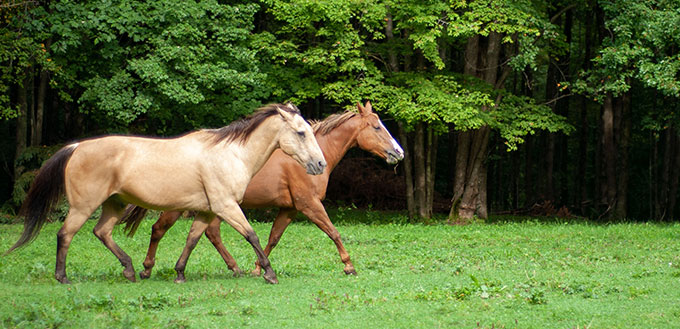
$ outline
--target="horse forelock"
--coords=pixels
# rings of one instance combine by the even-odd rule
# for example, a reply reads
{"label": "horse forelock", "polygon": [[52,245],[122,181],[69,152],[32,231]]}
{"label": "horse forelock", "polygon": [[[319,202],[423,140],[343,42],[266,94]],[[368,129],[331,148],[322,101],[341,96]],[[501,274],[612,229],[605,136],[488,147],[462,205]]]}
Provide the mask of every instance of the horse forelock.
{"label": "horse forelock", "polygon": [[316,134],[326,135],[334,129],[341,125],[350,119],[356,116],[358,113],[351,111],[346,111],[342,113],[333,114],[321,121],[313,121],[311,124],[315,135]]}
{"label": "horse forelock", "polygon": [[260,108],[250,115],[244,118],[231,123],[227,126],[211,131],[215,136],[214,143],[216,144],[223,141],[230,142],[237,142],[242,143],[246,142],[250,135],[268,118],[277,114],[279,109],[294,114],[301,115],[300,110],[294,105],[289,103],[287,104],[269,104]]}

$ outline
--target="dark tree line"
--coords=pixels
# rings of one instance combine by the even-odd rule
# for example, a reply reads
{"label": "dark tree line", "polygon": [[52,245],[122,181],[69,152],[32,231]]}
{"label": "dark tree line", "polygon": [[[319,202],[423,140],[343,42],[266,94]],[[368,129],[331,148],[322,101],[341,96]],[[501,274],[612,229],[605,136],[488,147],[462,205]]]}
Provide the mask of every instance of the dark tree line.
{"label": "dark tree line", "polygon": [[201,127],[218,127],[244,115],[263,103],[291,100],[298,104],[308,118],[320,118],[369,99],[408,153],[398,170],[401,204],[412,217],[431,217],[434,211],[446,211],[453,222],[498,213],[577,215],[604,220],[627,218],[665,220],[676,219],[680,161],[678,134],[680,15],[677,1],[479,1],[329,1],[319,2],[265,0],[255,3],[243,1],[108,1],[88,2],[11,0],[0,4],[0,107],[4,187],[0,193],[7,212],[16,208],[39,165],[58,145],[72,139],[107,133],[170,135]]}

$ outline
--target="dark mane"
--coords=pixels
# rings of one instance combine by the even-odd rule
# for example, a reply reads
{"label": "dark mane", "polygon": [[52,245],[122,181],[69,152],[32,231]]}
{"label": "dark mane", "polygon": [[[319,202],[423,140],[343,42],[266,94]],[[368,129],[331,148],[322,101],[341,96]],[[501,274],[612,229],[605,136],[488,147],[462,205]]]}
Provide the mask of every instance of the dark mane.
{"label": "dark mane", "polygon": [[357,115],[358,113],[350,111],[345,111],[347,112],[337,114],[333,114],[328,117],[322,121],[315,121],[311,123],[313,128],[314,134],[318,134],[325,135],[329,133],[334,129],[345,122]]}
{"label": "dark mane", "polygon": [[[301,115],[300,110],[294,105],[290,103],[286,104],[269,104],[260,108],[250,115],[219,129],[211,130],[215,137],[214,142],[217,144],[223,141],[244,143],[258,126],[266,119],[274,115],[278,114],[277,108],[290,113]],[[292,105],[293,109],[288,106],[288,104]]]}

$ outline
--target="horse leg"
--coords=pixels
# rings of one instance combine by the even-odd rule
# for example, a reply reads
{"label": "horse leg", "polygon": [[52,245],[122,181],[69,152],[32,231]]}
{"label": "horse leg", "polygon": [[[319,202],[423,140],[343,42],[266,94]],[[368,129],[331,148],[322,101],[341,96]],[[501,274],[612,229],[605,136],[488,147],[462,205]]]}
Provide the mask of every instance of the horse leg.
{"label": "horse leg", "polygon": [[82,226],[86,222],[93,210],[86,210],[88,211],[81,210],[76,207],[71,207],[62,227],[57,234],[57,248],[55,272],[55,277],[61,284],[68,284],[72,283],[68,279],[65,270],[67,253],[73,237]]}
{"label": "horse leg", "polygon": [[118,259],[123,267],[124,267],[123,274],[125,278],[132,282],[136,282],[135,275],[135,271],[130,256],[123,251],[115,242],[112,238],[112,232],[117,222],[119,221],[123,214],[126,205],[115,199],[109,199],[103,203],[101,216],[97,224],[94,228],[93,232],[99,239]]}
{"label": "horse leg", "polygon": [[152,269],[155,264],[155,257],[159,243],[169,228],[173,226],[181,215],[181,212],[177,211],[164,211],[157,221],[152,227],[152,232],[149,246],[146,257],[143,263],[144,270],[139,273],[140,279],[146,279],[150,277]]}
{"label": "horse leg", "polygon": [[229,269],[233,271],[234,276],[239,276],[244,273],[238,266],[234,258],[230,254],[225,247],[222,242],[220,231],[220,226],[221,222],[218,218],[213,218],[205,232],[206,236],[214,246],[225,262]]}
{"label": "horse leg", "polygon": [[357,275],[348,253],[342,243],[341,238],[339,233],[332,223],[322,203],[317,198],[316,200],[300,211],[306,216],[332,239],[336,246],[341,258],[341,261],[345,264],[344,273],[348,274]]}
{"label": "horse leg", "polygon": [[229,203],[231,204],[225,205],[221,211],[216,213],[220,218],[228,223],[242,235],[252,246],[257,256],[258,260],[265,272],[263,276],[268,283],[276,284],[278,281],[269,261],[262,249],[258,238],[253,229],[247,220],[241,209],[237,203]]}
{"label": "horse leg", "polygon": [[177,273],[177,278],[173,281],[176,283],[182,283],[186,281],[184,274],[184,271],[189,257],[201,237],[207,228],[212,216],[205,213],[198,213],[195,217],[188,235],[186,245],[175,266],[175,269]]}
{"label": "horse leg", "polygon": [[[291,223],[292,219],[296,214],[297,210],[293,208],[281,208],[278,213],[271,229],[269,237],[268,242],[264,250],[264,252],[267,257],[270,255],[271,251],[278,243],[287,226]],[[258,260],[255,263],[255,268],[252,272],[252,275],[259,276],[261,272],[261,267]]]}

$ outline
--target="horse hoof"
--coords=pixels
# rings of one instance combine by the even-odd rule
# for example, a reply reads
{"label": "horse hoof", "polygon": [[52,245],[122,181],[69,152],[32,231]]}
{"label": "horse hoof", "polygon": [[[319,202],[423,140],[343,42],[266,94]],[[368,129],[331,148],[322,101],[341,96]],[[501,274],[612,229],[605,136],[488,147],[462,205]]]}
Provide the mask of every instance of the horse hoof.
{"label": "horse hoof", "polygon": [[275,277],[271,278],[267,278],[266,275],[264,278],[267,283],[274,284],[278,284],[278,279]]}
{"label": "horse hoof", "polygon": [[356,277],[357,273],[353,268],[349,270],[344,270],[344,271],[346,275],[355,275]]}
{"label": "horse hoof", "polygon": [[233,269],[233,277],[240,277],[244,275],[244,271],[243,271],[239,268],[235,268],[237,269]]}
{"label": "horse hoof", "polygon": [[134,272],[130,273],[123,272],[125,278],[129,280],[131,282],[136,282],[136,278]]}
{"label": "horse hoof", "polygon": [[174,281],[174,282],[179,284],[180,283],[185,283],[186,281],[186,279],[184,278],[176,278]]}
{"label": "horse hoof", "polygon": [[61,278],[55,278],[62,284],[71,284],[71,281],[69,280],[65,277]]}
{"label": "horse hoof", "polygon": [[267,283],[274,284],[278,284],[278,280],[275,273],[273,271],[269,272],[265,271],[264,278]]}
{"label": "horse hoof", "polygon": [[257,277],[261,275],[261,271],[258,269],[256,269],[250,272],[251,276],[253,276]]}
{"label": "horse hoof", "polygon": [[140,279],[146,279],[150,278],[150,273],[148,273],[145,271],[140,271],[139,275],[140,277]]}

